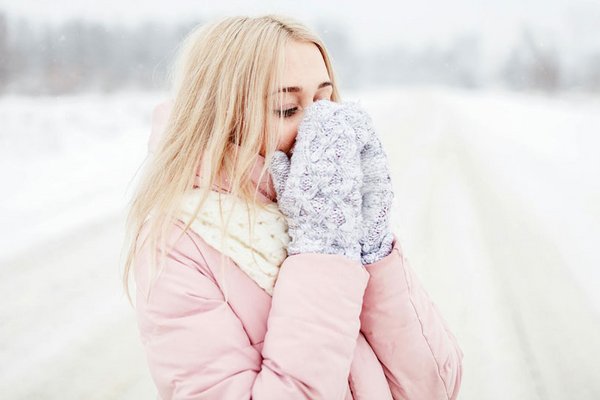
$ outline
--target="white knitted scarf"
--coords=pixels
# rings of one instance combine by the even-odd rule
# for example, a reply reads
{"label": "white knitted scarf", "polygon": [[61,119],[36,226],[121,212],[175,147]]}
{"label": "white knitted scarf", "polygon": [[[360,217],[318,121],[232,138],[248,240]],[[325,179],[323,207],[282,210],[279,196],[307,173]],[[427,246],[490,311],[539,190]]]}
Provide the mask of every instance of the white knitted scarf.
{"label": "white knitted scarf", "polygon": [[[190,225],[191,229],[204,239],[207,243],[233,260],[237,266],[271,296],[277,278],[280,266],[287,256],[287,246],[290,241],[286,219],[275,203],[266,204],[267,211],[257,209],[253,235],[250,235],[250,225],[249,204],[237,197],[228,193],[218,192],[211,190],[206,201]],[[179,218],[187,224],[190,220],[196,207],[200,203],[200,189],[194,189],[187,192],[182,202]],[[233,209],[225,237],[225,242],[222,246],[222,227],[226,221]],[[221,206],[223,218],[221,216]]]}

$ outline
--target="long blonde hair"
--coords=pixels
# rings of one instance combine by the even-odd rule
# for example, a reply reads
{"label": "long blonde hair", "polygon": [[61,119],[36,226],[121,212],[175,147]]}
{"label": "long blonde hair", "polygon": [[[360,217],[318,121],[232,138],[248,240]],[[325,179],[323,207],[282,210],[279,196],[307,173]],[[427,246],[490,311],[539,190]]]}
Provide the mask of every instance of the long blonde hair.
{"label": "long blonde hair", "polygon": [[[303,24],[289,17],[270,14],[256,17],[238,16],[222,18],[209,24],[195,27],[182,41],[169,73],[173,102],[164,133],[158,142],[155,151],[147,160],[130,203],[126,223],[126,236],[121,255],[126,254],[123,275],[123,287],[131,305],[133,304],[129,289],[129,276],[140,246],[149,245],[151,249],[160,249],[161,263],[168,252],[165,244],[168,228],[172,223],[184,194],[194,183],[197,168],[208,172],[200,174],[203,184],[197,189],[202,190],[201,200],[196,209],[196,215],[207,198],[210,189],[222,173],[229,178],[230,192],[256,207],[264,207],[256,198],[258,187],[252,184],[251,175],[255,160],[264,145],[265,160],[269,160],[277,145],[277,138],[271,122],[274,96],[282,82],[286,43],[293,40],[314,43],[321,51],[333,88],[332,101],[340,100],[331,60],[323,42]],[[156,251],[152,251],[151,266],[155,281],[160,273]],[[149,224],[147,239],[141,244],[137,243],[144,224]],[[264,162],[259,181],[268,171],[268,162]],[[177,240],[190,228],[190,220]]]}

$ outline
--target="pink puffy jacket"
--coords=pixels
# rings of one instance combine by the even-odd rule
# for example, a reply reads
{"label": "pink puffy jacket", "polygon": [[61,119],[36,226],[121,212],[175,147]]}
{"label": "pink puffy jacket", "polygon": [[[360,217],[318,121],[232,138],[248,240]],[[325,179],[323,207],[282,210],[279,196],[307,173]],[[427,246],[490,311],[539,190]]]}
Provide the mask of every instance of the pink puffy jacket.
{"label": "pink puffy jacket", "polygon": [[[461,385],[463,353],[447,324],[414,273],[396,238],[392,253],[376,263],[364,266],[343,256],[311,253],[292,255],[282,263],[272,298],[227,257],[223,276],[219,265],[220,253],[194,232],[188,230],[170,255],[147,303],[144,295],[149,285],[148,261],[152,250],[138,246],[134,269],[137,288],[136,303],[137,320],[151,375],[162,399],[252,399],[256,400],[315,399],[347,400],[414,399],[456,399]],[[260,156],[255,166],[254,181],[263,194],[262,201],[276,201],[269,175],[258,183],[258,172],[266,160]],[[169,243],[180,233],[184,225],[179,222],[172,225]],[[229,302],[224,302],[223,279],[227,281]],[[140,244],[147,233],[144,225],[140,237]]]}

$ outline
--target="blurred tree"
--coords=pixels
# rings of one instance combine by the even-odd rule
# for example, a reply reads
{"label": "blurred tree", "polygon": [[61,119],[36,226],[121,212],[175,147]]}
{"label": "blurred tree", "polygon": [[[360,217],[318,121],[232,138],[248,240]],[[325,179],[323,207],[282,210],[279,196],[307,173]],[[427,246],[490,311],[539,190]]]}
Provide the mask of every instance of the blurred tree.
{"label": "blurred tree", "polygon": [[549,39],[543,40],[536,40],[528,26],[522,28],[519,40],[513,48],[500,72],[501,77],[506,84],[510,87],[517,90],[530,89],[538,89],[547,92],[553,92],[561,88],[561,71],[559,55],[554,44],[549,44]]}
{"label": "blurred tree", "polygon": [[592,54],[587,58],[586,67],[584,78],[585,89],[591,91],[600,92],[600,51],[599,51]]}
{"label": "blurred tree", "polygon": [[[74,19],[59,24],[33,25],[23,18],[13,21],[0,12],[0,92],[41,93],[51,94],[90,91],[109,91],[135,89],[163,90],[167,88],[168,68],[182,39],[202,21],[194,20],[167,25],[156,21],[143,22],[136,25],[110,25]],[[445,48],[436,43],[429,43],[417,48],[409,48],[393,43],[388,45],[377,43],[370,49],[360,52],[356,49],[347,29],[339,22],[322,19],[313,26],[330,51],[341,87],[350,89],[377,86],[420,84],[441,84],[464,87],[481,87],[491,81],[482,79],[482,67],[481,39],[478,33],[467,32],[458,36]],[[564,50],[574,46],[562,47],[550,36],[524,25],[513,47],[494,77],[510,88],[519,90],[534,89],[548,92],[572,88],[598,91],[600,42],[594,47],[595,40],[589,32],[597,32],[597,24],[592,26],[591,17],[586,25],[585,51],[568,53]]]}
{"label": "blurred tree", "polygon": [[0,12],[0,93],[4,91],[8,82],[9,78],[8,60],[9,60],[8,33],[7,20],[5,14]]}
{"label": "blurred tree", "polygon": [[472,33],[467,33],[458,36],[452,43],[450,48],[447,54],[446,59],[450,69],[450,83],[463,87],[473,88],[482,86],[481,67],[481,55],[480,38],[478,34]]}

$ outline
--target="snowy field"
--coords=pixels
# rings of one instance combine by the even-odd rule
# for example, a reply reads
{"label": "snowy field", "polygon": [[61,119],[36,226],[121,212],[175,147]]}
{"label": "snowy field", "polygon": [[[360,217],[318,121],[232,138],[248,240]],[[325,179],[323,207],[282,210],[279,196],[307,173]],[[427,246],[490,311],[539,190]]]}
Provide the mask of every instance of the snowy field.
{"label": "snowy field", "polygon": [[[347,99],[360,99],[371,113],[391,159],[396,196],[395,229],[409,260],[455,333],[465,353],[461,399],[600,399],[597,361],[600,357],[600,190],[600,98],[570,95],[556,98],[500,92],[477,92],[430,87],[348,94]],[[6,300],[0,310],[0,399],[152,399],[156,396],[139,340],[134,313],[121,290],[120,253],[126,204],[134,175],[144,159],[152,109],[163,95],[133,93],[108,96],[90,95],[49,98],[0,97],[0,169],[3,191],[0,200],[0,290]]]}

